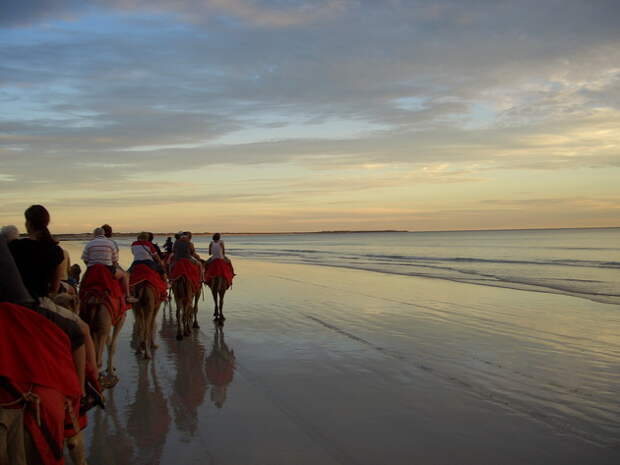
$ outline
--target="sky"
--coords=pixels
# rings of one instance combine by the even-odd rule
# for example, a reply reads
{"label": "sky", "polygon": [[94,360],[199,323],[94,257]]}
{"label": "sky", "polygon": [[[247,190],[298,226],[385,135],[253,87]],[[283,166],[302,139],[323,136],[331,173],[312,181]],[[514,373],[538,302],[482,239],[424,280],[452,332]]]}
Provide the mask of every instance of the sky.
{"label": "sky", "polygon": [[261,232],[394,229],[429,230],[620,226],[620,4],[615,0],[176,0],[27,0],[4,3],[0,15],[0,224],[14,224],[23,229],[23,211],[31,204],[44,204],[51,213],[53,233],[85,232],[105,222],[119,231],[212,231]]}

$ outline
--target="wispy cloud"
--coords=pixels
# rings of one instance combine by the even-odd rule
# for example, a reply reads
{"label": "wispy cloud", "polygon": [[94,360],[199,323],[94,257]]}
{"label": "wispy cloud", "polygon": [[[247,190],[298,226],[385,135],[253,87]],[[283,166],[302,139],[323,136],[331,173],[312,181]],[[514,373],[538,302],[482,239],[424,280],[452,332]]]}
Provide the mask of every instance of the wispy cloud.
{"label": "wispy cloud", "polygon": [[[600,195],[611,197],[619,192],[610,175],[620,170],[620,11],[614,1],[587,2],[576,0],[557,2],[402,1],[324,0],[318,2],[267,0],[186,0],[176,1],[116,0],[92,2],[34,1],[7,4],[0,19],[0,158],[0,192],[13,200],[41,198],[78,208],[94,196],[84,193],[84,184],[109,193],[111,204],[135,208],[138,204],[160,205],[171,199],[191,203],[191,194],[169,180],[197,183],[194,192],[209,193],[207,185],[193,178],[214,173],[238,188],[238,192],[211,193],[221,201],[279,206],[308,199],[356,202],[349,192],[381,189],[381,194],[366,200],[375,206],[398,197],[413,203],[460,188],[466,196],[477,199],[489,197],[489,191],[506,189],[505,172],[521,177],[536,198],[551,198],[548,191],[564,185],[585,191],[574,171],[582,170]],[[166,193],[142,184],[141,177],[152,177]],[[449,198],[435,210],[449,211]],[[276,173],[268,182],[261,170]]]}

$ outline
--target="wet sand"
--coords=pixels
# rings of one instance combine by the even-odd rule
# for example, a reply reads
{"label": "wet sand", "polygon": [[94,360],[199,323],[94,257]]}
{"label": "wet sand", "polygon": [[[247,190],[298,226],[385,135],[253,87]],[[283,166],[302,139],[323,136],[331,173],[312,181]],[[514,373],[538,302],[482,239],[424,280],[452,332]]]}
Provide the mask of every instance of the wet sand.
{"label": "wet sand", "polygon": [[235,260],[238,278],[226,297],[224,312],[228,319],[220,336],[210,320],[213,305],[209,294],[200,303],[200,330],[181,342],[175,340],[175,321],[168,308],[160,310],[157,326],[158,345],[152,362],[137,359],[130,345],[133,316],[128,318],[119,341],[116,364],[121,381],[108,395],[108,410],[92,412],[87,432],[90,465],[159,464],[453,464],[620,464],[618,396],[619,391],[620,315],[617,307],[589,302],[577,298],[316,266],[291,265]]}

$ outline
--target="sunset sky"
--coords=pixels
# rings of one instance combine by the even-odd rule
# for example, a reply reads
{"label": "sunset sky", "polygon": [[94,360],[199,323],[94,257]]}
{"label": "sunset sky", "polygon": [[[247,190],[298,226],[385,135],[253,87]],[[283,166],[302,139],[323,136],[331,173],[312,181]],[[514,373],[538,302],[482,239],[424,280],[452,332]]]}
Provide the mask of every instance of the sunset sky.
{"label": "sunset sky", "polygon": [[0,19],[0,224],[23,224],[23,210],[35,202],[46,205],[52,214],[51,232],[83,232],[106,221],[122,231],[150,230],[157,231],[301,231],[347,229],[397,229],[426,230],[552,227],[620,226],[620,3],[616,0],[428,0],[112,0],[108,1],[40,0],[3,3]]}

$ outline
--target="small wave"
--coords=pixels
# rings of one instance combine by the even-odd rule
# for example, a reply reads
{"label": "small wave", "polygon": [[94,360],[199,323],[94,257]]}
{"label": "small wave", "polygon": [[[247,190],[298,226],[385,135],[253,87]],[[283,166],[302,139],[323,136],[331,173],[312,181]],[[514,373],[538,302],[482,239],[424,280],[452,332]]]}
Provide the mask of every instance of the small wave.
{"label": "small wave", "polygon": [[[558,261],[552,262],[542,262],[519,260],[498,260],[462,257],[443,258],[437,257],[414,257],[402,255],[367,254],[353,255],[324,253],[317,251],[313,254],[307,254],[302,251],[288,249],[280,250],[237,250],[238,256],[279,261],[354,269],[389,274],[447,280],[456,282],[575,296],[603,303],[620,303],[620,295],[608,292],[605,286],[609,287],[609,283],[599,280],[568,277],[564,278],[550,278],[536,277],[541,273],[534,270],[522,269],[523,275],[508,275],[481,269],[472,269],[456,266],[465,263],[494,263],[514,265],[558,265]],[[617,262],[607,262],[607,268],[617,268]],[[562,266],[568,266],[566,262],[587,262],[562,260]]]}
{"label": "small wave", "polygon": [[[415,262],[466,263],[499,264],[514,265],[559,266],[601,268],[620,269],[620,262],[611,261],[609,262],[603,262],[591,260],[574,260],[566,259],[544,260],[524,260],[502,259],[490,259],[474,257],[440,257],[405,255],[377,254],[334,254],[334,256],[345,259],[351,259],[356,260],[365,259],[372,261],[382,260],[386,264],[397,260],[403,263],[417,264]],[[271,250],[239,251],[239,254],[247,256],[257,255],[276,256],[297,256],[306,254],[319,255],[330,255],[330,252],[316,250],[298,249],[273,249]]]}

